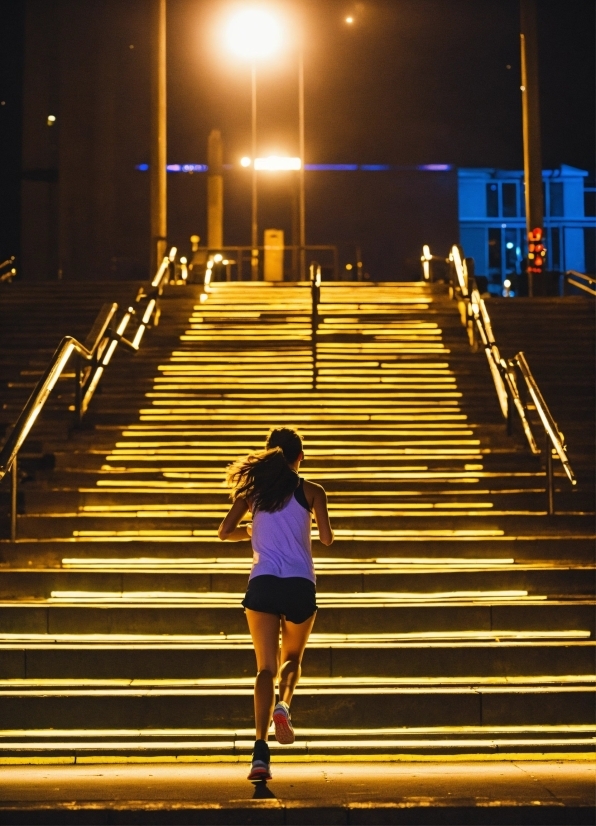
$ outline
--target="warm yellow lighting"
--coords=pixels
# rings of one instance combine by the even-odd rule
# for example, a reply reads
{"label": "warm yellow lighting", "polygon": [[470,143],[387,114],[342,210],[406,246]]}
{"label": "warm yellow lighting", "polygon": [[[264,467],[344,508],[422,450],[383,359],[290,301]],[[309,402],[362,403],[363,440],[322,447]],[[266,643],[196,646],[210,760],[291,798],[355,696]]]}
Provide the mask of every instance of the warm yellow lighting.
{"label": "warm yellow lighting", "polygon": [[351,271],[353,268],[352,264],[348,263],[345,267],[346,270]]}
{"label": "warm yellow lighting", "polygon": [[347,16],[349,17],[346,17],[345,22],[349,24],[353,24],[354,20],[355,19],[351,16]]}
{"label": "warm yellow lighting", "polygon": [[47,124],[48,126],[52,126],[56,121],[56,116],[52,115],[48,115],[47,118]]}
{"label": "warm yellow lighting", "polygon": [[246,168],[250,166],[252,162],[250,157],[245,156],[241,158],[240,163],[242,167]]}
{"label": "warm yellow lighting", "polygon": [[219,253],[214,255],[214,259],[213,259],[215,263],[219,263],[222,262],[223,258],[223,256]]}
{"label": "warm yellow lighting", "polygon": [[272,155],[264,158],[255,158],[254,168],[259,171],[286,171],[299,170],[301,167],[301,160],[297,157],[289,157]]}
{"label": "warm yellow lighting", "polygon": [[236,55],[253,60],[270,56],[280,48],[282,39],[282,31],[278,20],[264,10],[256,9],[246,9],[236,14],[229,23],[226,34],[227,47]]}

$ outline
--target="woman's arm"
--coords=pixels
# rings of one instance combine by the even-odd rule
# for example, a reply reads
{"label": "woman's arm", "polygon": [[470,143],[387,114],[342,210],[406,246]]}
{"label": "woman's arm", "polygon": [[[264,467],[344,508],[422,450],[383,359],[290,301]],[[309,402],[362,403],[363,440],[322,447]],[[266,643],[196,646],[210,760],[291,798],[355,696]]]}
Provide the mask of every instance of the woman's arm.
{"label": "woman's arm", "polygon": [[218,537],[224,541],[238,541],[250,539],[252,531],[252,525],[248,524],[239,526],[239,522],[248,511],[248,506],[245,498],[238,498],[234,503],[219,527],[218,532]]}
{"label": "woman's arm", "polygon": [[323,487],[319,485],[305,480],[304,485],[305,495],[312,508],[319,533],[320,540],[324,545],[328,546],[332,544],[334,540],[334,534],[330,524],[327,505],[327,496]]}

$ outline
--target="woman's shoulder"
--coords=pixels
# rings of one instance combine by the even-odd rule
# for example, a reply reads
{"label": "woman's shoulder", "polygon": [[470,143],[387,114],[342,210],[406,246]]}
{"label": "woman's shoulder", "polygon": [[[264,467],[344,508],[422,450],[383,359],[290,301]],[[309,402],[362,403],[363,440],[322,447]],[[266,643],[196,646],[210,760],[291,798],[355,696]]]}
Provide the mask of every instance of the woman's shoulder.
{"label": "woman's shoulder", "polygon": [[317,496],[325,496],[325,490],[322,485],[308,480],[303,478],[303,484],[305,495],[309,498]]}

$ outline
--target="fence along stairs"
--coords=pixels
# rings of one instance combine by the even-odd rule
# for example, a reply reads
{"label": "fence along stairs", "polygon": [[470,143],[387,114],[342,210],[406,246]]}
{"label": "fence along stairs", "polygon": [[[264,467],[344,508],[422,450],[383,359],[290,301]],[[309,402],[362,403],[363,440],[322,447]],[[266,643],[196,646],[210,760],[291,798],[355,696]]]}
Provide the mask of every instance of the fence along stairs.
{"label": "fence along stairs", "polygon": [[54,471],[40,470],[25,483],[18,542],[1,541],[0,610],[0,761],[94,761],[144,758],[247,760],[251,751],[254,660],[240,603],[251,561],[248,544],[218,543],[215,531],[229,504],[222,482],[224,467],[235,456],[261,446],[270,425],[298,425],[305,438],[304,475],[326,486],[337,540],[329,549],[314,540],[320,608],[292,711],[299,737],[293,747],[272,746],[279,760],[485,758],[594,755],[594,530],[589,484],[568,493],[564,476],[557,476],[557,516],[545,517],[544,470],[519,437],[506,437],[485,361],[470,349],[456,309],[440,284],[323,284],[317,334],[317,388],[313,389],[310,288],[305,284],[215,283],[206,302],[195,285],[166,289],[161,322],[137,356],[120,352],[89,412],[86,430],[70,431],[55,411],[41,431],[52,444]]}

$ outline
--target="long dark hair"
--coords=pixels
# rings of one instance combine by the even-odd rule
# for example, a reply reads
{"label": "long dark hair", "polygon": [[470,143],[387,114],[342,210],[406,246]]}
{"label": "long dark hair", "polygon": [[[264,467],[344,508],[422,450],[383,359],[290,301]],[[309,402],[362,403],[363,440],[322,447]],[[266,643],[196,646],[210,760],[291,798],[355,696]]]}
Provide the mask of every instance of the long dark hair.
{"label": "long dark hair", "polygon": [[243,497],[250,501],[253,512],[257,510],[272,512],[280,510],[299,485],[299,475],[290,466],[302,452],[302,439],[294,429],[287,427],[271,429],[267,437],[265,450],[254,453],[236,461],[228,466],[226,476],[227,485],[232,488],[231,497],[234,501],[239,497]]}

